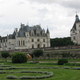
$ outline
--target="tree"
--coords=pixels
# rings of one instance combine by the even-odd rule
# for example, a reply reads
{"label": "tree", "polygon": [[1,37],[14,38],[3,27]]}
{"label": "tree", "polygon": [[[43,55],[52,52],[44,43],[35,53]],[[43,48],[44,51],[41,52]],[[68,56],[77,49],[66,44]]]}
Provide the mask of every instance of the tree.
{"label": "tree", "polygon": [[5,58],[6,63],[7,61],[7,57],[11,56],[10,55],[9,52],[5,51],[4,50],[1,54],[2,57]]}
{"label": "tree", "polygon": [[70,37],[65,37],[63,38],[55,38],[50,40],[51,46],[52,47],[58,47],[65,46],[74,45],[74,43],[72,42]]}
{"label": "tree", "polygon": [[32,54],[34,55],[32,56],[39,57],[43,55],[43,50],[37,49],[39,50],[34,50]]}

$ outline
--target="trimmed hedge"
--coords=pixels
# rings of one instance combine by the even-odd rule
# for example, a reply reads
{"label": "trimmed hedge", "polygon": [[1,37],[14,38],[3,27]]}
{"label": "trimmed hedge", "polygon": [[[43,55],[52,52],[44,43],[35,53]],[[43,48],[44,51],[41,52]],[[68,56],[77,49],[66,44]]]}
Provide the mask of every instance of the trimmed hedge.
{"label": "trimmed hedge", "polygon": [[68,63],[68,60],[66,59],[59,59],[58,61],[58,65],[65,65],[63,64]]}
{"label": "trimmed hedge", "polygon": [[[34,73],[38,74],[38,73],[42,74],[46,74],[42,76],[24,76],[18,77],[13,75],[9,75],[5,78],[10,79],[41,79],[48,78],[53,76],[53,72],[41,71],[23,71],[19,72],[16,73]],[[13,73],[15,73],[14,71]]]}
{"label": "trimmed hedge", "polygon": [[20,52],[16,52],[12,57],[12,63],[23,63],[27,62],[27,58],[25,54]]}

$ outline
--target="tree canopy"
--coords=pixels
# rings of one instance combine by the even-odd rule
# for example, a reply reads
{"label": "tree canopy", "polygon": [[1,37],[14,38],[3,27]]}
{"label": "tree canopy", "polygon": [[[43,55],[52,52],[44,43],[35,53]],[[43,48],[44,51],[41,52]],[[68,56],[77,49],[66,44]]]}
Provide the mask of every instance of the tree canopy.
{"label": "tree canopy", "polygon": [[72,42],[70,37],[66,37],[62,38],[58,38],[50,39],[51,47],[58,47],[65,46],[74,45],[74,43]]}

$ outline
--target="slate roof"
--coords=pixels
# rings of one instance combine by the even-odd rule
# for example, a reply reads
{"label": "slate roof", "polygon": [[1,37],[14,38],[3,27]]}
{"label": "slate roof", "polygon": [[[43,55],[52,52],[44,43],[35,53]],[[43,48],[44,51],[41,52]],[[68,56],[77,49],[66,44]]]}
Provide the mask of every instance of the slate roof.
{"label": "slate roof", "polygon": [[3,41],[4,43],[6,39],[7,41],[7,36],[3,37],[0,36],[1,43]]}
{"label": "slate roof", "polygon": [[[40,34],[41,36],[43,31],[45,34],[45,30],[41,28],[41,26],[40,25],[36,25],[32,26],[21,24],[21,26],[18,32],[18,35],[16,36],[20,37],[26,37],[25,32],[27,32],[31,33],[31,31],[33,31],[35,36],[37,33],[35,32],[40,31]],[[13,34],[9,34],[8,37],[10,39],[15,39],[16,35],[16,32],[14,30]],[[6,37],[0,37],[0,40],[4,40],[7,39],[7,35]],[[49,32],[48,29],[47,32]]]}
{"label": "slate roof", "polygon": [[78,15],[74,16],[76,17],[74,24],[71,30],[72,32],[72,30],[76,30],[76,23],[79,23],[80,21]]}
{"label": "slate roof", "polygon": [[25,35],[26,37],[25,32],[30,32],[32,29],[35,33],[36,31],[37,30],[41,31],[42,30],[40,26],[41,25],[36,25],[31,27],[27,25],[28,26],[23,25],[25,26],[21,26],[21,28],[20,28],[18,33],[18,37],[25,37]]}

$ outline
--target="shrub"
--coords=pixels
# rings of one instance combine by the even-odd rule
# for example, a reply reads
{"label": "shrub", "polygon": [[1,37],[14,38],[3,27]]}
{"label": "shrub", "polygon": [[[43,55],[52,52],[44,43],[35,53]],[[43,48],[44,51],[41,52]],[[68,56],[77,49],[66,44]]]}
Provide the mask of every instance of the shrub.
{"label": "shrub", "polygon": [[63,64],[68,63],[68,60],[66,59],[59,59],[58,61],[58,65],[65,65]]}
{"label": "shrub", "polygon": [[5,51],[4,50],[1,54],[2,57],[5,58],[9,57],[9,55],[10,57],[9,52]]}
{"label": "shrub", "polygon": [[27,58],[25,54],[20,52],[16,52],[12,57],[12,63],[22,63],[27,62]]}
{"label": "shrub", "polygon": [[10,56],[9,52],[5,51],[4,50],[1,54],[2,57],[5,58],[6,62],[8,60],[6,58]]}
{"label": "shrub", "polygon": [[33,53],[34,56],[37,57],[44,55],[43,54],[43,50],[37,49],[39,50],[34,50]]}

